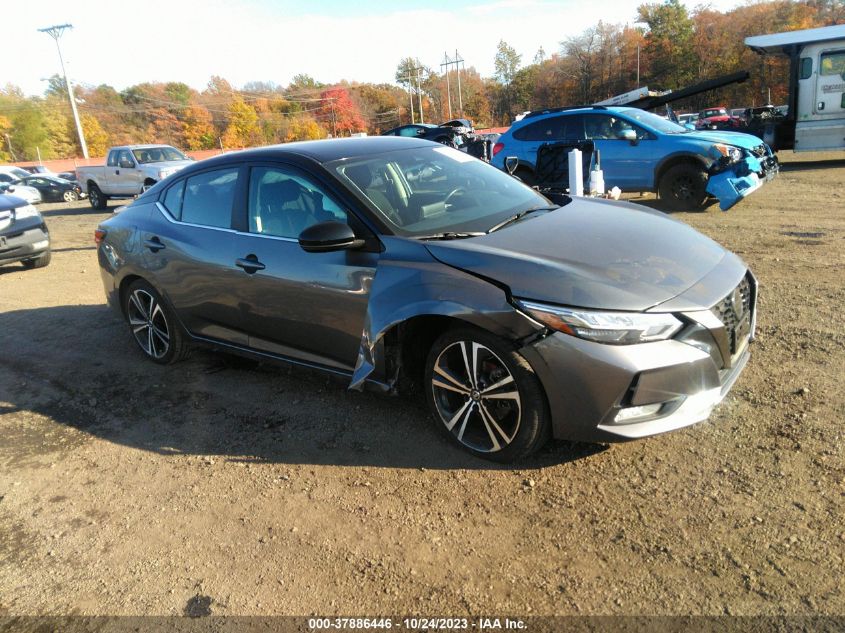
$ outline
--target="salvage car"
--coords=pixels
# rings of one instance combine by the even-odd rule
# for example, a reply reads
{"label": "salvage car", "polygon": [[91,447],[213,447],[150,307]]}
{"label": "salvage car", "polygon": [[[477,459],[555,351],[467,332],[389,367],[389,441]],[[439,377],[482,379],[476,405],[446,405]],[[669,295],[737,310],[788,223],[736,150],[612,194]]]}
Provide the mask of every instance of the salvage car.
{"label": "salvage car", "polygon": [[55,175],[40,173],[40,174],[28,176],[12,183],[13,187],[24,186],[33,188],[39,191],[42,201],[49,202],[56,202],[60,201],[71,202],[77,201],[81,196],[82,192],[79,185],[63,179]]}
{"label": "salvage car", "polygon": [[545,143],[592,141],[600,154],[606,188],[618,187],[622,191],[651,191],[657,193],[667,210],[701,210],[709,195],[717,199],[722,210],[729,209],[778,173],[778,161],[768,146],[755,136],[731,132],[693,131],[644,110],[628,107],[589,106],[589,107],[558,108],[533,112],[511,126],[499,139],[493,148],[492,165],[504,170],[507,162],[516,166],[514,174],[528,184],[534,184],[537,150]]}
{"label": "salvage car", "polygon": [[101,223],[94,234],[107,301],[128,322],[128,332],[145,358],[163,365],[180,360],[194,344],[319,369],[343,377],[354,390],[368,385],[386,391],[422,389],[436,425],[451,441],[480,457],[506,462],[534,452],[551,437],[590,441],[618,441],[653,435],[702,421],[726,395],[748,360],[756,315],[757,283],[745,263],[692,228],[661,213],[632,204],[570,197],[560,207],[513,177],[458,150],[418,139],[375,137],[295,143],[226,154],[191,165],[143,193],[120,213]]}
{"label": "salvage car", "polygon": [[0,195],[0,265],[20,262],[27,268],[39,268],[47,266],[51,261],[50,238],[47,226],[38,210],[22,198],[11,195]]}
{"label": "salvage car", "polygon": [[471,123],[463,118],[446,122],[440,125],[423,123],[417,124],[408,124],[394,128],[382,133],[383,136],[398,136],[424,139],[455,147],[460,147],[466,143],[466,135],[472,132]]}

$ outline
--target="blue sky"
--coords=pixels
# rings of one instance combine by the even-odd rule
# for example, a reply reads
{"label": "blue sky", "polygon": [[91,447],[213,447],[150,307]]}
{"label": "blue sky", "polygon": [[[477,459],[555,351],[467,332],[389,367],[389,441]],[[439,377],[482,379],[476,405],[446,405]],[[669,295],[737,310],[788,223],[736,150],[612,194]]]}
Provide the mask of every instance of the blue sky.
{"label": "blue sky", "polygon": [[[297,73],[306,73],[327,84],[341,80],[392,83],[396,66],[402,57],[418,57],[423,65],[438,69],[445,52],[459,51],[468,67],[473,66],[484,76],[492,75],[497,43],[504,38],[529,64],[541,45],[548,54],[558,50],[562,40],[580,33],[600,20],[615,24],[635,23],[639,0],[518,0],[484,1],[470,0],[435,0],[386,3],[369,0],[315,0],[308,2],[285,0],[145,0],[138,2],[91,0],[39,0],[33,5],[15,0],[4,7],[4,51],[0,80],[20,86],[26,94],[42,94],[46,84],[42,79],[60,71],[54,41],[36,29],[69,21],[75,28],[64,33],[61,44],[70,77],[74,82],[92,85],[107,83],[119,89],[145,81],[181,81],[202,90],[212,74],[221,75],[237,87],[254,80],[287,84]],[[710,7],[724,11],[743,3],[732,0],[711,0]],[[20,51],[20,62],[16,64],[10,51]],[[690,10],[702,2],[684,1]]]}

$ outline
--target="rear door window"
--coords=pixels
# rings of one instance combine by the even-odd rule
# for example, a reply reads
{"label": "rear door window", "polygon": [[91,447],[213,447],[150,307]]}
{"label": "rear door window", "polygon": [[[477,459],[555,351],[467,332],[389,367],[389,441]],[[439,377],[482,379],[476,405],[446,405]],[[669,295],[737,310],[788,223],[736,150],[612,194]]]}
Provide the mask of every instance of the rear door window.
{"label": "rear door window", "polygon": [[205,226],[221,228],[231,228],[232,212],[239,171],[236,167],[205,172],[186,179],[183,193],[180,219],[184,222]]}

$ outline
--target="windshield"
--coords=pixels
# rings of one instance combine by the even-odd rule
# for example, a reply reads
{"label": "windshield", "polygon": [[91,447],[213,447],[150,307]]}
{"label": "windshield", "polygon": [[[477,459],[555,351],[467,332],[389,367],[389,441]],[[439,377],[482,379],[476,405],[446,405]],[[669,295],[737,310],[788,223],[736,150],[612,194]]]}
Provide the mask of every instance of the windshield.
{"label": "windshield", "polygon": [[621,110],[627,117],[641,123],[655,131],[666,134],[675,134],[684,133],[689,130],[667,119],[661,117],[650,112],[634,108]]}
{"label": "windshield", "polygon": [[131,150],[137,162],[142,164],[159,162],[172,161],[188,160],[188,158],[178,150],[172,147],[155,147],[151,148],[144,148]]}
{"label": "windshield", "polygon": [[550,206],[547,199],[509,175],[467,154],[451,148],[439,146],[416,148],[341,160],[326,165],[354,189],[364,195],[395,234],[410,237],[430,235],[443,232],[484,232],[519,211]]}

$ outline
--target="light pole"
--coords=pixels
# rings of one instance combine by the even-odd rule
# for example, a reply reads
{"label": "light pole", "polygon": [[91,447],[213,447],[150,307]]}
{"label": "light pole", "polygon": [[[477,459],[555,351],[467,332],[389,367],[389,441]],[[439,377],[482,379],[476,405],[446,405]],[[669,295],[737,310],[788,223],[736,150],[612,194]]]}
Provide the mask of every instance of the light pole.
{"label": "light pole", "polygon": [[66,28],[73,28],[71,24],[64,24],[62,25],[57,25],[37,30],[40,32],[44,32],[51,36],[56,43],[57,49],[59,55],[60,63],[66,86],[75,123],[79,139],[82,152],[85,159],[89,158],[88,151],[73,92],[72,86],[66,72],[59,44],[59,39]]}

